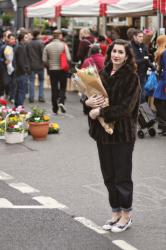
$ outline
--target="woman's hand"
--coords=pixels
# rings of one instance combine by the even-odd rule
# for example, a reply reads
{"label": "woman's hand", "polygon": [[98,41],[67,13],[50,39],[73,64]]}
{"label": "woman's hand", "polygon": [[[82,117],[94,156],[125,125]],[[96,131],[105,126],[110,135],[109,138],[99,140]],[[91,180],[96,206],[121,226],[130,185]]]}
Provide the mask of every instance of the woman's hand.
{"label": "woman's hand", "polygon": [[95,118],[99,117],[100,113],[100,108],[94,108],[96,109],[92,109],[89,113],[90,118],[93,119],[97,119]]}
{"label": "woman's hand", "polygon": [[99,96],[94,95],[90,97],[85,101],[85,103],[86,105],[92,108],[97,108],[102,106],[103,105],[105,100],[104,96],[98,95]]}

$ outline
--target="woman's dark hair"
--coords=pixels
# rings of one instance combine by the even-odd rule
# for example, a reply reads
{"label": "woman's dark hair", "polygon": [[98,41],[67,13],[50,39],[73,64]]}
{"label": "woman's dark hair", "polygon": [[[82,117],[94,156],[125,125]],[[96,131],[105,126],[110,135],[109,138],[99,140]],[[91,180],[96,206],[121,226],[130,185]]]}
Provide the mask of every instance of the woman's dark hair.
{"label": "woman's dark hair", "polygon": [[90,56],[101,52],[101,50],[99,46],[100,45],[92,45],[92,47],[91,45],[88,53],[88,58]]}
{"label": "woman's dark hair", "polygon": [[21,42],[24,38],[24,36],[28,33],[20,33],[17,38],[18,38],[18,41]]}
{"label": "woman's dark hair", "polygon": [[112,44],[108,47],[105,60],[105,65],[108,65],[106,64],[111,63],[111,53],[115,45],[122,45],[124,46],[127,57],[127,59],[125,63],[126,64],[130,66],[130,68],[134,71],[132,72],[136,72],[137,68],[136,61],[135,63],[135,58],[132,47],[131,46],[130,42],[127,41],[122,39],[117,39],[115,40],[114,40]]}
{"label": "woman's dark hair", "polygon": [[131,27],[129,28],[128,28],[127,32],[127,36],[130,41],[134,40],[133,39],[133,37],[135,33],[136,29],[132,27]]}
{"label": "woman's dark hair", "polygon": [[101,35],[99,35],[98,38],[98,42],[102,42],[106,41],[106,40],[105,36]]}
{"label": "woman's dark hair", "polygon": [[40,31],[38,30],[34,30],[32,33],[34,39],[35,39],[40,35]]}
{"label": "woman's dark hair", "polygon": [[11,33],[7,35],[7,38],[10,39],[11,37],[15,37],[16,36],[12,33]]}

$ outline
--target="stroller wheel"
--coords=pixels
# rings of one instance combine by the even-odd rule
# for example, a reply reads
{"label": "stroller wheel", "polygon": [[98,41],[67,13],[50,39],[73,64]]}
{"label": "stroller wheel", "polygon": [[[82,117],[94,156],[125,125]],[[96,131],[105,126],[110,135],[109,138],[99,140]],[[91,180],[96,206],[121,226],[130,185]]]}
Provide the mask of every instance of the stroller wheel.
{"label": "stroller wheel", "polygon": [[144,138],[144,132],[141,130],[140,129],[137,133],[138,137],[142,139]]}
{"label": "stroller wheel", "polygon": [[149,135],[152,137],[154,137],[156,134],[156,130],[154,128],[150,128],[148,131]]}

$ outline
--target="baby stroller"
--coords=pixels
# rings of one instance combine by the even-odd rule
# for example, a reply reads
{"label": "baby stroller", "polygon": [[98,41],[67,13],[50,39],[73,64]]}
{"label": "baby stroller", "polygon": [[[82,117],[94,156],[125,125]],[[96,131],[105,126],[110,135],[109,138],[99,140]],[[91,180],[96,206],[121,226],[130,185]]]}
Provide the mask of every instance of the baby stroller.
{"label": "baby stroller", "polygon": [[156,135],[156,131],[154,127],[154,125],[156,122],[156,117],[155,113],[153,113],[148,104],[149,103],[145,103],[147,102],[140,104],[138,115],[138,129],[137,133],[138,137],[143,139],[146,133],[147,135],[147,133],[152,137],[154,137]]}

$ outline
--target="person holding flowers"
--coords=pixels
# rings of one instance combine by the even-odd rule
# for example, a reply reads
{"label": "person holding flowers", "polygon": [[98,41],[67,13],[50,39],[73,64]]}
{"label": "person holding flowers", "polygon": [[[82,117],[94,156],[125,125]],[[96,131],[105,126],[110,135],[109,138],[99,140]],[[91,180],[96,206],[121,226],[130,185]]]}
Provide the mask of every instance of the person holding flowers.
{"label": "person holding flowers", "polygon": [[[132,170],[132,158],[136,135],[138,110],[139,106],[141,89],[138,76],[136,72],[136,65],[132,49],[129,42],[117,38],[109,47],[107,51],[104,69],[100,73],[100,77],[108,95],[109,103],[107,106],[103,106],[104,98],[101,96],[91,96],[84,102],[89,108],[89,121],[90,127],[89,132],[91,137],[96,141],[97,145],[101,169],[106,187],[107,187],[109,196],[109,202],[112,209],[112,218],[104,224],[103,229],[112,231],[113,232],[122,232],[132,225],[132,220],[131,216],[133,193]],[[101,116],[107,124],[114,122],[113,134],[108,133],[101,125],[98,120]]]}

